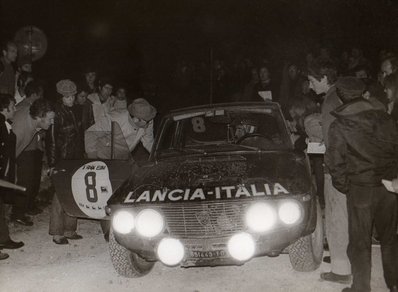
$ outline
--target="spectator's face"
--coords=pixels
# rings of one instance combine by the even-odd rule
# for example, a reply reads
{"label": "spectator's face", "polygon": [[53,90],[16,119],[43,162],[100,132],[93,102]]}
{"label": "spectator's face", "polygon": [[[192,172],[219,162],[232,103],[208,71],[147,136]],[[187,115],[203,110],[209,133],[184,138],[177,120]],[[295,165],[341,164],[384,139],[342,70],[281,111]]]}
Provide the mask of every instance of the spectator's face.
{"label": "spectator's face", "polygon": [[112,94],[113,86],[109,84],[105,84],[101,89],[101,96],[105,99],[107,99]]}
{"label": "spectator's face", "polygon": [[367,72],[364,70],[359,70],[361,71],[356,71],[355,73],[355,77],[359,79],[364,79],[368,78]]}
{"label": "spectator's face", "polygon": [[381,66],[381,70],[383,75],[383,78],[393,73],[393,70],[391,62],[389,60],[385,60],[382,64]]}
{"label": "spectator's face", "polygon": [[81,105],[85,103],[87,98],[88,93],[84,91],[81,91],[81,92],[77,94],[76,102]]}
{"label": "spectator's face", "polygon": [[308,75],[309,84],[309,88],[313,90],[316,94],[320,94],[325,93],[329,90],[329,86],[327,81],[327,77],[325,76],[323,76],[321,80],[319,80],[316,78],[310,75]]}
{"label": "spectator's face", "polygon": [[41,88],[38,93],[33,93],[31,96],[32,100],[34,100],[34,101],[38,99],[43,98],[43,93],[44,95],[43,89]]}
{"label": "spectator's face", "polygon": [[355,58],[356,58],[360,57],[361,53],[359,49],[353,48],[351,52],[351,55]]}
{"label": "spectator's face", "polygon": [[392,88],[385,88],[386,95],[387,97],[390,102],[393,101],[393,97],[394,93]]}
{"label": "spectator's face", "polygon": [[75,95],[70,95],[68,96],[63,96],[62,99],[63,104],[68,107],[72,107],[74,103],[75,99]]}
{"label": "spectator's face", "polygon": [[302,84],[302,93],[304,94],[308,94],[310,91],[310,84],[308,80],[305,80]]}
{"label": "spectator's face", "polygon": [[7,109],[6,114],[6,119],[13,120],[15,113],[16,110],[15,103],[14,101],[11,101]]}
{"label": "spectator's face", "polygon": [[85,74],[85,77],[88,84],[93,84],[95,82],[96,78],[96,72],[89,72]]}
{"label": "spectator's face", "polygon": [[309,52],[306,56],[306,62],[309,63],[313,62],[314,60],[314,56],[310,53]]}
{"label": "spectator's face", "polygon": [[6,60],[8,60],[10,62],[15,62],[17,57],[17,47],[14,45],[12,44],[7,46],[7,50],[2,52]]}
{"label": "spectator's face", "polygon": [[23,72],[27,72],[31,73],[32,71],[32,64],[23,64],[20,69],[22,73]]}
{"label": "spectator's face", "polygon": [[126,100],[127,96],[126,98],[126,90],[123,88],[119,88],[116,93],[116,95],[117,99],[122,100]]}
{"label": "spectator's face", "polygon": [[293,80],[297,77],[298,73],[298,68],[294,65],[290,65],[292,66],[289,66],[288,70],[288,74],[291,79]]}
{"label": "spectator's face", "polygon": [[132,117],[133,122],[137,127],[142,128],[146,128],[150,121],[146,121],[146,120],[135,117]]}
{"label": "spectator's face", "polygon": [[320,52],[320,56],[323,58],[329,58],[330,56],[329,50],[325,48],[321,48]]}
{"label": "spectator's face", "polygon": [[41,118],[39,118],[39,122],[38,124],[39,128],[46,130],[53,124],[54,124],[55,112],[51,111],[49,112],[47,112],[45,116]]}
{"label": "spectator's face", "polygon": [[269,72],[267,68],[266,67],[262,67],[259,71],[259,76],[261,81],[265,81],[269,80]]}

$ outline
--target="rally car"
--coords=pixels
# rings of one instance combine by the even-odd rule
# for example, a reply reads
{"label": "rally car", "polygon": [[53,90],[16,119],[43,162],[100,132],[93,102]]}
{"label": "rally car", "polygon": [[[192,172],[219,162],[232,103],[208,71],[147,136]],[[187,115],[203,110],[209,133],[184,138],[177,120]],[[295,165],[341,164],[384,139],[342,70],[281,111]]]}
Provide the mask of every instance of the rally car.
{"label": "rally car", "polygon": [[111,220],[109,243],[111,259],[117,273],[127,277],[138,277],[147,274],[158,261],[168,266],[192,267],[197,266],[241,265],[256,256],[275,256],[287,252],[294,270],[309,271],[317,269],[321,263],[323,252],[323,228],[319,204],[316,198],[307,155],[294,149],[286,122],[277,103],[239,103],[219,104],[187,108],[171,112],[163,118],[148,162],[140,166],[128,160],[63,161],[59,167],[65,170],[54,175],[54,182],[62,204],[69,215],[107,220]]}

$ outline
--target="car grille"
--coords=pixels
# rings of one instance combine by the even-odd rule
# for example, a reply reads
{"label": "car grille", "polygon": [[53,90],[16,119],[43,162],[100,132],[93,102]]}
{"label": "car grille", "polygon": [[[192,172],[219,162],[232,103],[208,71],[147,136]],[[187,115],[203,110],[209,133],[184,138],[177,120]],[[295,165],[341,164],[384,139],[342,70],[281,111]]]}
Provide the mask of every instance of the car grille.
{"label": "car grille", "polygon": [[244,226],[244,215],[245,204],[242,204],[242,200],[227,200],[220,202],[193,202],[177,204],[170,204],[162,206],[162,210],[166,218],[167,225],[169,234],[183,239],[196,238],[209,238],[227,236],[234,234],[238,231],[243,230]]}

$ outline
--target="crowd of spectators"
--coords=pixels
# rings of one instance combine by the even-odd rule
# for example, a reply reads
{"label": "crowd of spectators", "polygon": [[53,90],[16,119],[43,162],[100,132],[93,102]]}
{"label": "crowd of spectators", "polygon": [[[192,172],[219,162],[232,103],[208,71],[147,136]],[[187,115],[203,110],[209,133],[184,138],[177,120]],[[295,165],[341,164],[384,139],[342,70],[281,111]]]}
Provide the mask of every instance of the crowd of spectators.
{"label": "crowd of spectators", "polygon": [[[398,107],[395,102],[398,97],[398,60],[392,52],[381,51],[378,60],[368,60],[359,47],[342,52],[340,57],[333,56],[327,48],[321,48],[318,53],[308,53],[302,58],[283,62],[281,66],[276,66],[264,58],[253,59],[245,58],[228,65],[220,59],[215,59],[210,66],[205,62],[180,62],[174,71],[172,88],[175,92],[185,96],[210,96],[210,102],[277,101],[290,125],[295,148],[305,152],[310,141],[325,145],[326,153],[310,154],[319,202],[325,210],[326,228],[330,252],[331,271],[320,275],[323,280],[347,284],[354,283],[346,291],[370,291],[370,258],[373,221],[380,241],[386,282],[391,291],[398,291],[398,257],[396,231],[397,225],[397,197],[385,190],[381,183],[381,178],[393,180],[397,175],[397,135]],[[50,174],[54,165],[62,159],[99,158],[127,158],[140,142],[150,152],[153,142],[153,121],[158,111],[143,98],[129,100],[126,86],[117,85],[109,78],[99,77],[94,69],[86,69],[81,80],[62,79],[54,85],[57,95],[55,104],[48,101],[39,80],[35,79],[30,59],[22,56],[17,59],[17,48],[13,42],[7,42],[2,48],[0,67],[0,97],[2,148],[5,144],[8,150],[2,150],[0,178],[27,187],[26,195],[15,196],[10,220],[19,224],[33,226],[31,218],[41,212],[35,200],[39,191],[43,160],[49,165]],[[54,195],[51,209],[50,232],[56,244],[66,244],[70,241],[82,238],[76,231],[77,221],[64,212],[58,198]],[[5,219],[4,204],[7,200],[5,195],[0,200],[0,248],[20,248],[24,243],[11,241]],[[116,123],[116,145],[110,153],[108,135]],[[0,260],[8,256],[4,253],[0,253]]]}
{"label": "crowd of spectators", "polygon": [[[145,98],[128,99],[126,86],[116,85],[112,79],[105,77],[97,78],[97,73],[94,69],[88,68],[82,72],[82,80],[61,79],[54,86],[55,96],[47,97],[43,83],[36,79],[32,69],[32,61],[26,56],[19,56],[16,44],[10,41],[3,44],[0,65],[0,108],[2,115],[1,134],[0,179],[25,187],[25,192],[12,192],[5,188],[1,188],[0,205],[0,249],[13,249],[22,247],[25,243],[13,241],[10,237],[6,221],[5,202],[12,205],[10,220],[18,224],[29,226],[33,225],[32,217],[43,212],[38,203],[38,196],[42,180],[53,174],[55,165],[61,160],[90,158],[91,159],[129,159],[131,153],[141,141],[149,152],[153,143],[153,120],[158,112]],[[67,215],[62,206],[57,195],[52,195],[51,203],[49,233],[56,244],[68,244],[68,240],[77,240],[83,237],[77,233],[77,219]],[[5,259],[9,255],[0,252],[0,259]],[[13,70],[15,61],[17,61],[17,70]]]}

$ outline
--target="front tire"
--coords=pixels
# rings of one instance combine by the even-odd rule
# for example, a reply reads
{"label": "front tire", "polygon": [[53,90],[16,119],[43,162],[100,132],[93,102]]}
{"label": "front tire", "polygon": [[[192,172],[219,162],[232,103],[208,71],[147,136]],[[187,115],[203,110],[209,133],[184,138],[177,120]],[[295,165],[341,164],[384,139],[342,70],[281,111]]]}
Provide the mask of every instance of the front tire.
{"label": "front tire", "polygon": [[109,237],[109,247],[111,259],[113,265],[115,269],[120,275],[131,278],[135,278],[143,276],[150,272],[153,267],[155,263],[153,262],[149,262],[144,259],[137,254],[128,250],[117,242],[114,236],[114,233],[111,227]]}
{"label": "front tire", "polygon": [[300,238],[294,243],[289,247],[289,255],[291,264],[294,270],[299,271],[307,272],[316,270],[320,265],[322,261],[323,255],[323,235],[324,237],[322,218],[321,209],[319,203],[317,199],[317,205],[316,212],[317,210],[317,215],[316,227],[313,233],[306,236]]}

